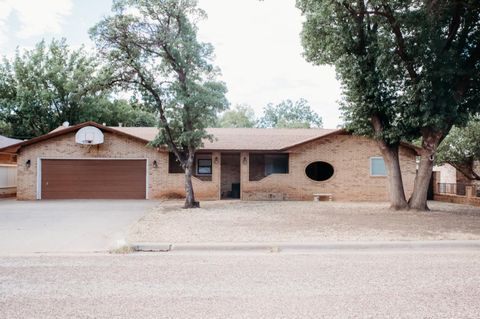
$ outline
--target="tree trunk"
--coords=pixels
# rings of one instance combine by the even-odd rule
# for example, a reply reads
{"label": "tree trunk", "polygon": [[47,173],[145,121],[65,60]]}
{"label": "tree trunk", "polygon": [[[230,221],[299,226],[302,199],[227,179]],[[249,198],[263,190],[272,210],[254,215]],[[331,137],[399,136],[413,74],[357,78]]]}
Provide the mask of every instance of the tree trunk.
{"label": "tree trunk", "polygon": [[385,161],[386,166],[388,175],[389,187],[390,205],[390,209],[395,210],[404,210],[408,208],[408,203],[406,199],[404,190],[403,181],[399,158],[399,144],[392,145],[388,145],[383,141],[378,141],[379,146]]}
{"label": "tree trunk", "polygon": [[433,154],[428,154],[426,151],[421,157],[419,166],[415,180],[414,189],[412,195],[409,200],[409,208],[420,211],[428,211],[429,209],[427,203],[428,190],[432,174],[434,163],[433,158]]}
{"label": "tree trunk", "polygon": [[[388,177],[389,185],[390,209],[395,210],[403,210],[408,208],[408,203],[405,196],[402,174],[399,159],[399,143],[392,144],[388,144],[382,139],[378,139],[377,144],[383,156],[386,165]],[[373,115],[371,119],[372,127],[377,135],[381,135],[383,131],[383,125],[381,119],[378,115]]]}
{"label": "tree trunk", "polygon": [[412,195],[409,200],[409,208],[420,211],[428,211],[427,199],[429,186],[432,175],[434,163],[434,159],[438,145],[440,144],[443,139],[443,133],[425,129],[423,133],[421,157],[419,166],[415,180],[414,189]]}
{"label": "tree trunk", "polygon": [[190,154],[186,162],[185,167],[185,186],[186,198],[184,206],[185,209],[194,208],[198,208],[200,207],[200,203],[195,200],[195,198],[192,181],[194,155]]}

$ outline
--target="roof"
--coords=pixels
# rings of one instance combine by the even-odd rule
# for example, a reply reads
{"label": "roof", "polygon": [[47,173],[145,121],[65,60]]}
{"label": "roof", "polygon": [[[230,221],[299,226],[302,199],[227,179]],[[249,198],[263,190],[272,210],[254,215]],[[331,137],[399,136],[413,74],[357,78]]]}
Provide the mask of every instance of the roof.
{"label": "roof", "polygon": [[0,148],[4,148],[12,145],[16,144],[23,141],[21,140],[10,138],[0,135]]}
{"label": "roof", "polygon": [[77,125],[66,127],[60,127],[47,134],[37,137],[5,147],[0,148],[0,152],[12,153],[16,153],[21,147],[30,145],[72,132],[75,132],[80,129],[87,126],[93,126],[98,128],[103,131],[106,131],[111,133],[130,137],[141,141],[147,144],[150,140],[144,140],[139,137],[130,135],[103,125],[89,121],[91,122],[85,122]]}
{"label": "roof", "polygon": [[[213,141],[205,140],[202,150],[217,151],[285,151],[293,147],[307,143],[317,139],[337,134],[348,134],[345,130],[341,129],[319,129],[321,128],[307,129],[241,128],[208,128],[207,132],[213,136]],[[68,127],[60,127],[47,134],[25,141],[21,141],[15,144],[5,147],[0,147],[0,152],[16,153],[21,147],[29,145],[71,132],[75,132],[79,129],[86,126],[93,126],[99,128],[100,130],[136,139],[146,144],[154,140],[158,132],[158,128],[152,127],[107,127],[94,122],[87,122]],[[410,145],[404,145],[407,147],[413,147]]]}
{"label": "roof", "polygon": [[[299,144],[337,132],[342,130],[326,129],[280,129],[248,128],[208,128],[207,132],[213,136],[213,141],[205,140],[203,150],[223,150],[238,151],[242,150],[259,151],[280,151]],[[146,127],[113,127],[111,128],[130,135],[151,141],[155,138],[158,132],[158,128]]]}

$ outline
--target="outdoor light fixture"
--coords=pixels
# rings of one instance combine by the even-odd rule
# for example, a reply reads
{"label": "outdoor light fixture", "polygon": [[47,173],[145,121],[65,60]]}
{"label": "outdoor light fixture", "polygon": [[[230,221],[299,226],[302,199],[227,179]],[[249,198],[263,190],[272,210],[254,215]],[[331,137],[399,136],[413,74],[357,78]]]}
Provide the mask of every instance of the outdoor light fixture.
{"label": "outdoor light fixture", "polygon": [[31,164],[31,160],[30,159],[26,161],[25,165],[27,169],[30,168]]}
{"label": "outdoor light fixture", "polygon": [[153,168],[158,168],[158,164],[156,160],[154,160],[153,163]]}
{"label": "outdoor light fixture", "polygon": [[218,156],[217,155],[214,159],[214,163],[217,164],[218,164],[219,160]]}
{"label": "outdoor light fixture", "polygon": [[243,164],[247,164],[247,158],[245,155],[243,158]]}

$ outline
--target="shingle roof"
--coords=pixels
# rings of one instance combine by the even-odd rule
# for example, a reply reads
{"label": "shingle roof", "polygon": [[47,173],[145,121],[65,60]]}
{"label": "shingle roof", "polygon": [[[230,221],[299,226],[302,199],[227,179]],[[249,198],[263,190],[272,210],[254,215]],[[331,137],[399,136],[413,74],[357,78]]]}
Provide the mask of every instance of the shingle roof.
{"label": "shingle roof", "polygon": [[[273,129],[251,128],[208,128],[207,132],[215,137],[213,141],[205,140],[203,149],[210,150],[231,150],[235,151],[242,150],[251,150],[276,151],[285,149],[323,136],[342,131],[334,129]],[[146,127],[109,127],[112,129],[146,140],[152,141],[158,132],[158,128]]]}
{"label": "shingle roof", "polygon": [[0,148],[9,147],[7,146],[13,145],[17,143],[22,142],[21,140],[10,138],[0,135]]}
{"label": "shingle roof", "polygon": [[[213,151],[217,150],[226,151],[285,151],[295,146],[303,144],[324,137],[335,134],[350,134],[341,129],[270,129],[248,128],[211,128],[206,130],[214,136],[214,142],[205,141],[203,149]],[[10,146],[0,147],[0,152],[15,153],[22,147],[29,145],[62,135],[70,132],[74,132],[83,127],[88,126],[94,126],[104,131],[137,139],[146,144],[157,136],[158,129],[151,127],[107,127],[94,122],[85,122],[77,125],[66,127],[60,127],[49,133],[26,141],[19,141]],[[412,149],[418,153],[419,148],[407,143],[402,143],[403,146]]]}

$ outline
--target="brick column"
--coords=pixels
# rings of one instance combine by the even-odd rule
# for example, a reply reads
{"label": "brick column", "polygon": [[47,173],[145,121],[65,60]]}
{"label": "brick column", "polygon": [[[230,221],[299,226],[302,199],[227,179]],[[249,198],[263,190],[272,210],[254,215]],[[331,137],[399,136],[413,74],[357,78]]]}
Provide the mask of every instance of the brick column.
{"label": "brick column", "polygon": [[475,187],[471,185],[464,186],[466,187],[466,197],[468,198],[475,197],[474,193],[475,189]]}
{"label": "brick column", "polygon": [[433,183],[433,195],[438,194],[438,189],[439,177],[440,173],[438,172],[433,172],[433,177],[432,175]]}
{"label": "brick column", "polygon": [[240,175],[241,179],[240,183],[241,187],[241,191],[240,189],[241,197],[240,195],[241,200],[244,200],[244,190],[248,187],[247,184],[249,180],[249,153],[247,152],[241,152],[240,155]]}
{"label": "brick column", "polygon": [[221,200],[221,153],[219,152],[213,152],[212,155],[212,181],[216,187],[217,189],[217,200]]}

